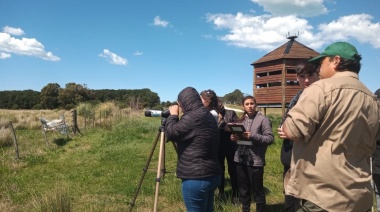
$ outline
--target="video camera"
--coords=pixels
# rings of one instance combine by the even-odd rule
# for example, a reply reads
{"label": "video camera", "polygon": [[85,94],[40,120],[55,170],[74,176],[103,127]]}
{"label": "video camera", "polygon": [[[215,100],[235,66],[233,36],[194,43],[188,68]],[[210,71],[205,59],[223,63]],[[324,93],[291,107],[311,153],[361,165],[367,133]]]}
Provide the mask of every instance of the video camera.
{"label": "video camera", "polygon": [[168,110],[163,111],[159,110],[146,110],[144,113],[146,117],[161,117],[166,118],[170,115],[170,111]]}

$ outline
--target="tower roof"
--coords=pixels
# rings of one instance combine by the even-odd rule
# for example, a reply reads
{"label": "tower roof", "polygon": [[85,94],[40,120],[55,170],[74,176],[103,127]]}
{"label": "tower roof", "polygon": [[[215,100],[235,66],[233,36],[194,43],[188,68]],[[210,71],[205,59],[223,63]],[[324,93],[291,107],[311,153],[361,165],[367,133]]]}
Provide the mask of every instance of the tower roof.
{"label": "tower roof", "polygon": [[289,37],[290,40],[286,43],[274,50],[268,53],[262,57],[251,64],[252,65],[280,59],[307,59],[319,55],[320,53],[302,44],[295,40],[296,37]]}

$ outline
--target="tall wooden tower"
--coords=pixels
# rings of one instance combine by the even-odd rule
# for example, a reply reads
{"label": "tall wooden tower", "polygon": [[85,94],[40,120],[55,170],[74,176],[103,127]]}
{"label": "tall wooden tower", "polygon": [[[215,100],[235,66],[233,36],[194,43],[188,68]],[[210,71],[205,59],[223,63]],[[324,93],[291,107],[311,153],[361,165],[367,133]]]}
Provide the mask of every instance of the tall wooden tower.
{"label": "tall wooden tower", "polygon": [[295,68],[297,64],[312,57],[319,55],[319,53],[312,49],[294,40],[299,36],[288,36],[289,41],[276,49],[270,52],[251,64],[254,68],[253,72],[253,92],[258,104],[257,106],[264,109],[264,113],[266,113],[266,108],[282,108],[282,114],[284,114],[286,106],[288,105],[294,95],[301,89],[297,81],[296,76]]}

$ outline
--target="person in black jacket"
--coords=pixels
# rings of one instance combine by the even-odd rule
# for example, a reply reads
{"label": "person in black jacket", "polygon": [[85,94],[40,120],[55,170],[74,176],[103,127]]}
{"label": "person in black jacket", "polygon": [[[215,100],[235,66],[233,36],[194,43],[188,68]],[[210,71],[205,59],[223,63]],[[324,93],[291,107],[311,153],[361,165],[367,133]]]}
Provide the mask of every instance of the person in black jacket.
{"label": "person in black jacket", "polygon": [[238,117],[235,111],[226,109],[225,108],[222,101],[219,98],[220,112],[221,119],[218,124],[220,132],[220,137],[219,158],[219,162],[222,168],[222,182],[218,189],[222,199],[225,197],[224,190],[225,192],[225,179],[224,175],[225,171],[225,159],[227,162],[227,166],[232,192],[231,199],[232,203],[237,204],[239,201],[238,183],[237,179],[236,164],[234,161],[234,157],[237,146],[236,142],[230,141],[231,133],[227,125],[229,123],[233,123],[237,121]]}
{"label": "person in black jacket", "polygon": [[[173,105],[169,107],[170,114],[165,123],[167,139],[171,141],[176,142],[178,155],[177,169],[176,173],[178,178],[182,179],[182,194],[187,211],[192,211],[209,212],[213,211],[214,203],[214,191],[220,185],[221,179],[221,168],[218,161],[219,130],[215,119],[209,111],[205,108],[197,91],[191,87],[187,87],[178,94],[178,105]],[[179,120],[179,106],[182,110],[183,116]]]}
{"label": "person in black jacket", "polygon": [[[380,184],[380,139],[378,139],[376,143],[376,148],[375,152],[372,157],[372,170],[373,184],[375,195],[376,199],[375,197],[377,207],[377,211],[380,211],[380,196],[379,192]],[[380,89],[379,89],[374,93],[378,100],[379,102],[380,100]]]}
{"label": "person in black jacket", "polygon": [[[306,61],[297,65],[295,69],[296,70],[297,80],[301,88],[301,90],[294,96],[290,102],[288,107],[283,117],[280,126],[286,118],[290,110],[297,102],[303,91],[303,89],[307,87],[313,83],[319,80],[319,77],[317,71],[317,67],[313,64]],[[284,167],[283,174],[283,179],[290,168],[291,158],[293,145],[293,141],[288,139],[284,139],[282,145],[280,158],[282,163]],[[295,212],[295,204],[296,198],[289,195],[285,195],[285,202],[284,206],[286,212]]]}
{"label": "person in black jacket", "polygon": [[219,157],[219,162],[222,169],[221,179],[221,183],[218,189],[219,193],[218,198],[222,201],[226,201],[227,197],[225,193],[225,160],[227,160],[227,166],[232,190],[231,201],[235,204],[239,202],[238,197],[238,187],[236,169],[236,165],[234,161],[234,156],[236,148],[237,147],[236,142],[231,141],[230,138],[231,133],[225,123],[231,123],[235,122],[238,118],[235,111],[225,109],[222,101],[219,99],[214,91],[210,89],[200,92],[201,99],[205,107],[212,113],[214,117],[217,121],[220,134]]}

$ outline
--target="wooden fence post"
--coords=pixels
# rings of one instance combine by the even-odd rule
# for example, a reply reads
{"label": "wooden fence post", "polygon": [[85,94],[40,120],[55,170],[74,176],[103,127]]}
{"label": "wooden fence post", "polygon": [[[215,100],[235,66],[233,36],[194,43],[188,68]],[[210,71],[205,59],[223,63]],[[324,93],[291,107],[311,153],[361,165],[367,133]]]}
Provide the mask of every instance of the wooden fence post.
{"label": "wooden fence post", "polygon": [[80,134],[81,134],[81,133],[78,127],[77,122],[77,111],[75,110],[73,110],[71,111],[72,115],[72,128],[74,136],[77,132]]}
{"label": "wooden fence post", "polygon": [[47,138],[46,132],[44,128],[44,126],[40,127],[42,128],[42,132],[44,136],[45,140],[46,143],[48,147],[50,146]]}
{"label": "wooden fence post", "polygon": [[14,145],[15,147],[16,159],[19,159],[19,155],[18,146],[16,135],[15,130],[14,130],[12,122],[10,120],[9,125],[12,132]]}
{"label": "wooden fence post", "polygon": [[101,120],[101,114],[102,116],[101,111],[100,109],[99,113],[100,123],[99,121],[100,126],[102,121]]}

